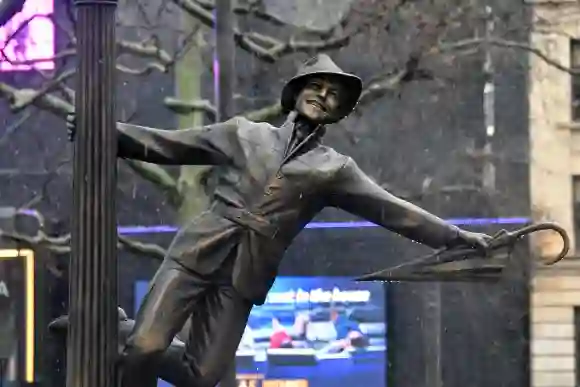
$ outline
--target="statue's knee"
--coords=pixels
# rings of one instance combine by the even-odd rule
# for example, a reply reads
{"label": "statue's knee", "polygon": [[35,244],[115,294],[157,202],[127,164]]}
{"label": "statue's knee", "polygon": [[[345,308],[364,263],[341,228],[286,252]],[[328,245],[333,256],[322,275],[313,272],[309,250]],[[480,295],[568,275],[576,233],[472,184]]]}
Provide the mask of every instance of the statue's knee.
{"label": "statue's knee", "polygon": [[142,333],[137,332],[129,337],[122,352],[122,359],[126,361],[143,360],[158,356],[164,352],[169,344],[167,339],[157,334],[148,332]]}

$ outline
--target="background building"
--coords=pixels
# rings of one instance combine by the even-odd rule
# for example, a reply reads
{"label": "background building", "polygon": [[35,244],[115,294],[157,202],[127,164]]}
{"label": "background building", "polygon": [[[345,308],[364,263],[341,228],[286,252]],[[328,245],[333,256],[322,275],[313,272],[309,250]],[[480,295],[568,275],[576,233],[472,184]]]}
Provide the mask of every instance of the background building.
{"label": "background building", "polygon": [[[532,53],[529,62],[530,158],[530,186],[532,213],[536,219],[548,219],[563,225],[569,232],[573,242],[571,257],[552,268],[537,268],[532,281],[531,314],[532,329],[531,354],[532,387],[560,387],[577,386],[580,381],[578,374],[578,360],[580,293],[580,261],[578,257],[578,243],[580,236],[580,80],[578,73],[580,66],[580,6],[577,1],[530,1],[533,24],[530,37],[532,49],[545,53],[550,59],[550,63]],[[553,235],[544,235],[536,239],[534,246],[534,254],[549,256],[561,246],[559,242]],[[559,65],[572,71],[560,71]]]}
{"label": "background building", "polygon": [[[293,75],[302,61],[320,51],[328,52],[341,67],[362,77],[367,91],[356,112],[348,119],[329,128],[326,143],[351,156],[382,186],[466,228],[491,233],[503,228],[516,228],[532,215],[529,190],[531,157],[529,135],[530,107],[545,106],[529,102],[526,88],[530,65],[552,72],[541,60],[513,47],[528,46],[530,23],[529,6],[508,0],[470,1],[265,0],[261,2],[239,0],[234,14],[239,34],[235,47],[236,113],[280,124],[277,102],[283,83]],[[35,249],[42,284],[38,286],[38,379],[46,386],[62,387],[62,344],[45,332],[46,321],[67,311],[67,244],[58,238],[70,231],[71,193],[71,148],[66,138],[63,116],[73,105],[74,71],[75,62],[67,53],[75,46],[69,2],[54,1],[54,52],[62,55],[54,60],[54,71],[6,64],[0,74],[0,207],[33,208],[44,215],[43,238],[32,240],[40,225],[27,223],[11,243]],[[528,387],[530,383],[529,328],[529,280],[526,264],[529,254],[524,247],[516,252],[517,261],[500,284],[454,283],[450,284],[394,283],[387,288],[388,385],[399,387]],[[182,7],[183,1],[143,0],[120,3],[118,38],[124,53],[118,59],[118,119],[148,126],[171,128],[196,126],[214,120],[214,32],[204,19]],[[120,305],[133,314],[136,282],[149,280],[177,227],[203,208],[201,183],[212,174],[195,167],[158,168],[149,164],[119,163],[118,218],[122,233],[133,243],[120,250]],[[429,250],[378,228],[327,228],[307,229],[290,248],[279,274],[285,277],[350,277],[416,258]],[[315,220],[336,222],[355,220],[349,214],[327,209]],[[27,54],[31,41],[9,42],[9,53]],[[192,0],[203,12],[197,14],[212,15],[213,1]],[[550,215],[570,229],[572,222],[557,211]],[[482,177],[490,165],[495,172],[491,181]],[[568,175],[566,193],[571,204],[571,181]],[[505,47],[491,44],[493,39],[510,43]],[[147,248],[143,243],[158,243],[158,249]],[[492,89],[495,100],[483,98]],[[567,80],[566,73],[553,75]],[[493,152],[483,152],[491,143]],[[532,173],[532,181],[543,180]]]}

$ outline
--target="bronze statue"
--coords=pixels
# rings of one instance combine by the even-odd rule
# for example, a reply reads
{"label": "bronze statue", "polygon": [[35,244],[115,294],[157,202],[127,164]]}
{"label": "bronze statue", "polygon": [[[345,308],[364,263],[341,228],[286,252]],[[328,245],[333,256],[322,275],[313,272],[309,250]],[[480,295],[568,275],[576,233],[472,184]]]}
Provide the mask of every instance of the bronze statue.
{"label": "bronze statue", "polygon": [[[362,91],[362,81],[354,75],[343,72],[327,55],[319,55],[305,63],[298,74],[287,83],[283,90],[281,100],[283,108],[288,115],[286,122],[279,128],[238,117],[206,127],[186,130],[161,130],[119,123],[118,157],[154,163],[177,165],[221,165],[210,208],[191,221],[177,233],[166,257],[154,277],[121,354],[123,387],[152,387],[159,375],[177,387],[210,387],[216,385],[234,358],[252,306],[262,304],[276,277],[280,260],[294,238],[316,214],[326,206],[337,207],[364,218],[405,237],[434,248],[463,245],[474,248],[486,248],[489,236],[460,229],[424,210],[385,191],[365,174],[352,159],[321,143],[326,125],[345,118],[355,107]],[[189,318],[192,323],[186,345],[170,345],[174,337]],[[74,120],[68,130],[74,139]]]}

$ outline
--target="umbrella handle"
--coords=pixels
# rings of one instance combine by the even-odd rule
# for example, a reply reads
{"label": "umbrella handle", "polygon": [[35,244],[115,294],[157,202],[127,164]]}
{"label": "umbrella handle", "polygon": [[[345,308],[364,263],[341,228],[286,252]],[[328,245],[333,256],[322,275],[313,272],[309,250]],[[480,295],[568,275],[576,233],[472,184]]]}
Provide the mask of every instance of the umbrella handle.
{"label": "umbrella handle", "polygon": [[[567,254],[570,248],[570,240],[566,231],[559,225],[552,223],[539,223],[529,225],[517,230],[511,231],[501,230],[495,234],[489,244],[488,250],[483,257],[480,251],[472,248],[443,248],[435,251],[424,257],[389,268],[368,274],[357,278],[356,281],[361,281],[392,280],[399,275],[399,279],[412,272],[425,266],[439,265],[457,261],[461,261],[476,258],[489,258],[489,253],[494,250],[508,247],[508,258],[516,242],[523,237],[534,232],[548,230],[554,231],[560,235],[563,241],[563,247],[554,260],[544,261],[544,265],[552,265],[563,259]],[[403,273],[393,274],[396,270],[403,271]],[[492,279],[497,279],[497,274],[488,278]],[[500,267],[500,272],[504,269]]]}
{"label": "umbrella handle", "polygon": [[507,245],[511,245],[521,238],[529,234],[540,231],[550,230],[559,234],[563,242],[563,246],[560,252],[554,259],[544,262],[545,265],[552,265],[562,260],[566,256],[570,249],[570,239],[565,229],[555,223],[548,222],[532,224],[517,230],[512,231],[500,230],[491,242],[491,248],[500,247]]}

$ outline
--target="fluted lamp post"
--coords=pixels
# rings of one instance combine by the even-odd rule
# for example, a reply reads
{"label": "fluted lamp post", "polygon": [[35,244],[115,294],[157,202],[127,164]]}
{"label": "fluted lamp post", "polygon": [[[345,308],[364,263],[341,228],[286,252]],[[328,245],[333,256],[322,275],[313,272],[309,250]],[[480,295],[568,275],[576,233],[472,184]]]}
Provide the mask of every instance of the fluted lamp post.
{"label": "fluted lamp post", "polygon": [[117,0],[74,0],[77,16],[76,28],[78,65],[75,112],[77,123],[74,152],[72,243],[69,306],[70,324],[67,353],[67,387],[112,387],[116,386],[115,361],[117,353],[117,244],[115,195],[116,187],[116,150],[114,89],[115,85],[115,16]]}

